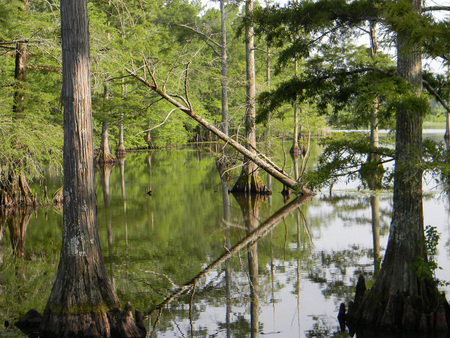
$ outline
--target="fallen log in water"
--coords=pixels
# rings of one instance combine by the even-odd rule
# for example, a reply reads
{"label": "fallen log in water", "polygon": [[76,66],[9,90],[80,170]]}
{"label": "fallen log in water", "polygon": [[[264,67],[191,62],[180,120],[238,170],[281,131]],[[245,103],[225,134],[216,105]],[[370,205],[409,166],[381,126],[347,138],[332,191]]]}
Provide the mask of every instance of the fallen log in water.
{"label": "fallen log in water", "polygon": [[129,74],[144,84],[178,109],[185,113],[232,147],[245,156],[276,179],[297,193],[303,195],[315,195],[315,193],[308,189],[277,167],[272,164],[265,161],[259,156],[257,151],[253,151],[246,148],[229,136],[194,112],[192,107],[188,99],[181,99],[184,101],[184,105],[167,93],[164,88],[162,89],[158,87],[155,79],[149,68],[147,68],[153,80],[153,83],[137,74],[135,70],[125,69]]}

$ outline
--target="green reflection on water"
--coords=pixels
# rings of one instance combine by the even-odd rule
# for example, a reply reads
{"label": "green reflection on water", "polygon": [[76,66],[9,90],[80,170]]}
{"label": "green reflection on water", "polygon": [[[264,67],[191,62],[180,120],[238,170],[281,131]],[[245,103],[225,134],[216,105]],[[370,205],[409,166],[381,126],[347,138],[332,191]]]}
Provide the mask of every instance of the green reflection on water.
{"label": "green reflection on water", "polygon": [[[247,235],[243,213],[234,197],[229,194],[230,212],[225,222],[221,179],[215,166],[215,158],[211,153],[189,149],[172,151],[156,151],[149,153],[128,153],[124,163],[118,164],[106,176],[104,170],[97,170],[95,179],[98,210],[98,227],[105,263],[122,302],[129,301],[146,316],[175,289],[192,279],[206,266]],[[353,287],[360,272],[370,277],[374,273],[370,199],[370,194],[348,192],[330,200],[327,194],[321,194],[286,217],[257,244],[258,305],[259,309],[258,328],[261,333],[303,336],[323,332],[338,332],[336,316],[339,303],[353,297]],[[151,317],[151,326],[157,321],[156,336],[193,335],[248,336],[251,328],[251,303],[249,277],[249,260],[245,249],[198,282],[195,291],[175,299],[159,318],[156,312]],[[4,224],[0,252],[0,321],[12,323],[32,307],[42,312],[55,276],[59,255],[61,237],[62,217],[54,208],[40,209],[31,217],[26,229],[25,258],[14,258],[10,229]],[[258,219],[261,223],[284,205],[281,184],[272,179],[273,197],[259,204]],[[380,195],[380,232],[383,248],[388,230],[391,209],[389,194]],[[0,334],[19,334],[10,327],[1,327]],[[292,172],[292,161],[288,157],[285,171]]]}

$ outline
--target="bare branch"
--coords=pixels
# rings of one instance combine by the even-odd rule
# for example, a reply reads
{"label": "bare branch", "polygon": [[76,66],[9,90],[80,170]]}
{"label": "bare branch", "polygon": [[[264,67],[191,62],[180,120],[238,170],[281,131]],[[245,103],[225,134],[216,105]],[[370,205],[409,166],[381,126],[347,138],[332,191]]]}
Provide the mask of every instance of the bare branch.
{"label": "bare branch", "polygon": [[174,108],[169,112],[163,122],[154,127],[151,128],[140,132],[134,135],[136,136],[143,133],[149,132],[165,124],[165,123],[173,112],[180,108]]}
{"label": "bare branch", "polygon": [[450,11],[450,6],[431,6],[427,7],[423,7],[421,11],[422,13],[432,11],[442,11],[440,10],[446,11]]}
{"label": "bare branch", "polygon": [[209,36],[202,32],[194,28],[184,24],[173,24],[176,26],[184,28],[190,30],[195,33],[199,35],[203,38],[205,42],[213,51],[216,55],[220,56],[220,52],[214,47],[218,47],[220,48],[222,47],[221,44],[220,44],[212,39],[211,36]]}

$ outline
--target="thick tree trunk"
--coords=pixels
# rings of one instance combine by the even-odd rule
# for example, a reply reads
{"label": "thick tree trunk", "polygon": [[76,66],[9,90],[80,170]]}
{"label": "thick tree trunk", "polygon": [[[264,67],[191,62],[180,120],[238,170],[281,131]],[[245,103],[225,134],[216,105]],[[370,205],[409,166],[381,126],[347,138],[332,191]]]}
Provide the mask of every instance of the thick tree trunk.
{"label": "thick tree trunk", "polygon": [[[245,128],[246,148],[253,153],[256,146],[256,87],[255,70],[254,47],[254,30],[252,22],[248,22],[246,26],[246,74],[247,80],[246,103]],[[271,193],[262,180],[259,174],[257,165],[246,156],[244,156],[244,164],[240,176],[231,191],[234,192],[271,194]],[[247,17],[250,17],[253,11],[253,0],[247,0],[245,7]]]}
{"label": "thick tree trunk", "polygon": [[[89,39],[86,0],[61,0],[61,28],[62,38],[63,84],[62,90],[64,107],[64,178],[63,235],[57,276],[47,303],[40,328],[40,335],[45,337],[98,336],[108,337],[122,331],[121,324],[129,329],[129,336],[141,336],[137,327],[130,324],[129,317],[120,318],[120,304],[104,265],[97,228],[96,205],[94,182],[93,151],[93,130],[92,121],[89,46]],[[114,323],[118,319],[122,319],[121,323]],[[128,311],[122,315],[127,316]]]}
{"label": "thick tree trunk", "polygon": [[[395,330],[407,331],[446,330],[445,309],[449,307],[444,297],[439,294],[437,287],[431,276],[421,275],[417,263],[425,264],[427,260],[424,236],[422,197],[422,170],[421,166],[422,154],[422,114],[408,104],[397,111],[396,138],[396,155],[393,202],[394,207],[388,242],[383,265],[371,289],[367,292],[355,296],[356,314],[349,319],[358,325],[371,326],[382,330],[397,331]],[[405,36],[398,34],[397,40],[398,74],[415,87],[417,96],[421,94],[422,74],[421,53],[419,45],[412,45]],[[420,14],[421,0],[410,0],[415,12]],[[444,311],[444,317],[442,321],[442,311]]]}

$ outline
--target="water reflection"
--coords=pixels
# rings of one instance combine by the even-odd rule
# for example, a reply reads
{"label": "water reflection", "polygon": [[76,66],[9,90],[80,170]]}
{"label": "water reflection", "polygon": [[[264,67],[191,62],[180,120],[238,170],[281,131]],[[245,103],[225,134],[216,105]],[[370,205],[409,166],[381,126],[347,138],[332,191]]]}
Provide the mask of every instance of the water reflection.
{"label": "water reflection", "polygon": [[[127,154],[126,164],[96,174],[99,230],[106,263],[121,299],[128,300],[148,316],[149,332],[158,337],[189,335],[228,337],[256,335],[265,336],[324,336],[336,334],[340,331],[336,317],[339,304],[352,298],[357,277],[362,272],[368,279],[377,272],[384,248],[392,210],[390,192],[382,191],[375,195],[349,190],[345,184],[335,186],[332,201],[324,191],[304,205],[292,198],[286,205],[279,193],[283,187],[276,181],[272,182],[272,200],[239,202],[228,193],[228,180],[222,180],[215,166],[215,158],[205,151],[199,156],[197,151],[183,150],[133,154]],[[42,312],[56,270],[61,234],[61,215],[50,209],[46,221],[44,210],[16,220],[17,224],[28,219],[28,224],[21,233],[18,226],[10,229],[7,221],[3,218],[0,242],[0,322],[12,321],[33,307]],[[438,263],[444,269],[438,271],[438,278],[448,281],[448,213],[445,200],[432,193],[424,199],[425,223],[435,225],[441,233]],[[286,163],[286,171],[291,172],[300,167],[300,161]],[[279,217],[279,226],[263,227],[274,217]],[[13,328],[0,328],[0,334],[14,334]],[[261,230],[258,242],[248,238]]]}

